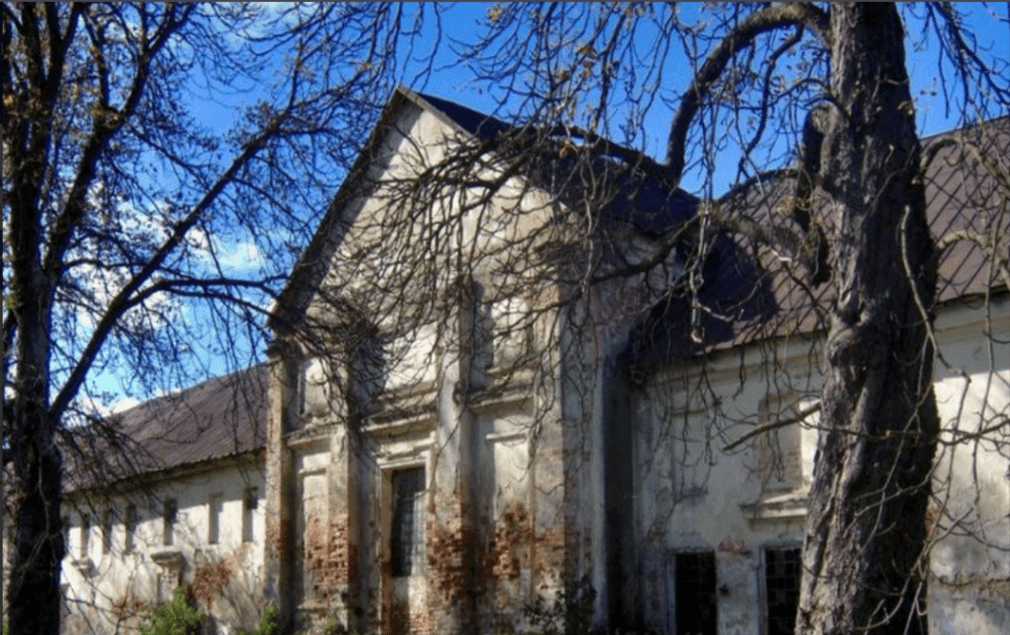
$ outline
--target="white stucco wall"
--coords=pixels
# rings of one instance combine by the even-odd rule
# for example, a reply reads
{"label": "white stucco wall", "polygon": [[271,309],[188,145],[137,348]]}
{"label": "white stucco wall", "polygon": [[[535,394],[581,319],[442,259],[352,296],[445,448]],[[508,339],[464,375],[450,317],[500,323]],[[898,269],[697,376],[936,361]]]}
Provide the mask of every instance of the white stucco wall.
{"label": "white stucco wall", "polygon": [[[637,402],[635,442],[636,525],[642,586],[639,594],[650,626],[669,633],[677,626],[673,559],[678,552],[697,550],[715,551],[719,589],[716,605],[720,635],[765,633],[763,550],[769,547],[802,546],[804,506],[816,445],[815,414],[802,425],[763,434],[728,454],[722,448],[768,418],[783,402],[802,408],[816,399],[820,384],[815,343],[792,340],[774,351],[781,366],[773,375],[767,372],[768,349],[747,351],[741,368],[739,354],[716,357],[704,372],[707,383],[699,381],[701,368],[675,368],[657,374]],[[944,433],[936,459],[935,496],[930,519],[933,532],[929,594],[930,628],[933,633],[996,635],[1007,632],[1010,621],[1010,434],[1006,419],[1010,406],[1010,303],[1005,296],[987,308],[967,302],[941,310],[936,323],[940,354],[936,366],[936,392]],[[768,447],[778,447],[777,460],[769,464]],[[685,404],[685,394],[695,395]]]}
{"label": "white stucco wall", "polygon": [[937,362],[935,387],[939,412],[946,425],[938,450],[934,497],[930,516],[936,541],[930,563],[931,576],[928,600],[931,633],[943,635],[1006,633],[1010,630],[1010,419],[1010,301],[1005,297],[988,309],[981,302],[938,316],[936,325],[945,362]]}

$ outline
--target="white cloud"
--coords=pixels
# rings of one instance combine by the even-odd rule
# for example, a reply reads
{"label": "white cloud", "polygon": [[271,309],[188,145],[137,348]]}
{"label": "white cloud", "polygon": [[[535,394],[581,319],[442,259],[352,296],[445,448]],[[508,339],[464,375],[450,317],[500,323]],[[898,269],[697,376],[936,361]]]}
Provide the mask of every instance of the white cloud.
{"label": "white cloud", "polygon": [[193,229],[187,235],[187,240],[198,256],[199,262],[209,268],[214,267],[215,260],[224,273],[240,273],[257,269],[265,263],[265,257],[262,251],[254,241],[247,238],[236,243],[227,242],[215,235],[208,235],[203,229]]}

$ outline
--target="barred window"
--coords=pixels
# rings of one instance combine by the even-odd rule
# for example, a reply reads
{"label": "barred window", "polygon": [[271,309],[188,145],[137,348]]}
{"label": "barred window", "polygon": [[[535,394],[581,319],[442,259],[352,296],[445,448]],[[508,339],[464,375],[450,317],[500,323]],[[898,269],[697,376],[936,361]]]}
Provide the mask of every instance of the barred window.
{"label": "barred window", "polygon": [[800,577],[802,569],[802,560],[800,547],[792,548],[771,548],[765,550],[765,576],[767,635],[791,635],[794,631],[800,591]]}
{"label": "barred window", "polygon": [[417,573],[424,554],[423,497],[425,486],[425,474],[423,468],[415,468],[393,472],[392,477],[392,519],[390,548],[392,576],[409,576]]}
{"label": "barred window", "polygon": [[716,565],[714,552],[685,552],[676,555],[676,611],[677,633],[684,635],[715,635],[717,631],[716,594]]}

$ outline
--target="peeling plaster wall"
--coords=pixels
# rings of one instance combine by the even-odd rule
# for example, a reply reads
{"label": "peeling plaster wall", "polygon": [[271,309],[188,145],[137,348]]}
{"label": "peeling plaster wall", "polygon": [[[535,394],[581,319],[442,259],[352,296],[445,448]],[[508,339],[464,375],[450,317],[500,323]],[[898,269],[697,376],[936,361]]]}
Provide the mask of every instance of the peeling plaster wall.
{"label": "peeling plaster wall", "polygon": [[[786,372],[765,376],[760,351],[746,352],[743,387],[737,354],[714,359],[706,371],[715,395],[692,394],[698,369],[671,367],[653,377],[643,390],[621,387],[605,369],[579,364],[585,376],[570,374],[557,387],[568,394],[558,401],[529,391],[461,406],[450,391],[459,371],[450,364],[437,371],[443,382],[430,397],[438,406],[428,418],[370,423],[360,438],[318,417],[310,427],[290,433],[286,442],[294,487],[291,577],[296,624],[317,631],[333,619],[350,628],[422,633],[459,631],[476,622],[481,633],[525,628],[520,609],[539,598],[549,604],[572,576],[588,575],[598,593],[595,618],[639,624],[667,634],[676,628],[675,556],[682,551],[714,551],[719,587],[717,612],[720,635],[756,633],[764,629],[764,548],[801,545],[804,494],[810,478],[815,432],[809,425],[774,439],[757,438],[729,455],[721,447],[773,414],[807,402],[818,390],[816,342],[792,341],[776,352]],[[1010,546],[1010,485],[1005,447],[969,436],[1010,408],[1010,346],[979,338],[980,310],[967,305],[943,311],[937,321],[941,350],[952,369],[938,367],[937,398],[950,442],[937,457],[937,505],[932,520],[938,541],[932,552],[929,598],[931,628],[937,633],[1003,633],[1010,622],[1010,565],[1004,555]],[[179,573],[223,633],[254,626],[264,582],[264,512],[256,515],[255,543],[241,542],[242,491],[253,485],[264,491],[257,472],[221,469],[186,476],[150,491],[157,500],[178,499],[176,549],[182,557]],[[66,632],[129,632],[142,605],[157,598],[159,573],[164,576],[161,509],[140,508],[136,553],[121,553],[126,531],[117,523],[111,554],[102,554],[102,502],[93,508],[87,558],[83,558],[79,511],[67,509],[72,522],[64,581],[69,587]],[[425,507],[426,555],[421,573],[396,580],[389,575],[389,477],[396,469],[423,466],[429,481]],[[590,467],[602,467],[609,476],[628,456],[608,447],[622,434],[629,440],[633,501],[612,520],[594,506],[619,502],[612,480],[596,481]],[[209,495],[223,494],[220,544],[207,546]],[[564,404],[580,417],[568,423],[546,404]],[[1008,319],[993,323],[997,342],[1010,339]],[[993,310],[1004,316],[1010,307],[1004,298]],[[622,519],[628,536],[613,543]],[[948,531],[953,518],[959,519],[959,531]],[[577,401],[587,386],[591,399]]]}
{"label": "peeling plaster wall", "polygon": [[[713,395],[690,391],[698,384],[699,368],[671,367],[653,377],[634,403],[635,523],[639,588],[637,616],[657,632],[670,633],[676,629],[675,555],[683,551],[715,551],[718,583],[717,610],[720,635],[759,633],[765,628],[763,550],[769,547],[802,546],[805,496],[811,474],[816,435],[813,416],[799,430],[760,437],[728,454],[721,449],[787,403],[807,404],[819,389],[816,342],[789,341],[776,350],[755,348],[744,353],[742,373],[738,353],[715,358],[706,371]],[[991,306],[993,344],[984,336],[986,315],[980,307],[966,303],[941,311],[936,324],[941,351],[951,368],[937,364],[937,396],[947,444],[938,450],[934,507],[930,521],[934,530],[928,603],[931,633],[1003,634],[1010,623],[1010,493],[1009,437],[1004,423],[981,440],[969,436],[1005,417],[1010,407],[1010,303],[1005,296]],[[773,376],[767,375],[764,360],[773,352],[784,368]]]}
{"label": "peeling plaster wall", "polygon": [[[931,553],[929,590],[930,632],[941,635],[1006,633],[1010,627],[1010,443],[1006,420],[1010,405],[1010,302],[1006,297],[994,303],[988,317],[980,304],[937,316],[936,327],[940,334],[940,346],[950,368],[937,364],[936,394],[939,412],[944,421],[959,421],[958,427],[946,426],[937,455],[937,475],[930,517],[935,536],[941,537]],[[986,317],[991,318],[992,342],[983,336]]]}
{"label": "peeling plaster wall", "polygon": [[[61,631],[71,634],[134,633],[140,617],[147,608],[169,599],[179,583],[190,585],[193,598],[218,634],[235,633],[237,628],[255,628],[262,610],[263,550],[264,522],[261,506],[252,512],[252,541],[244,540],[245,495],[249,488],[256,488],[260,498],[263,492],[262,474],[253,459],[240,468],[233,463],[205,466],[199,473],[170,477],[143,490],[113,497],[73,495],[64,503],[64,517],[69,521],[67,555],[61,568],[66,610]],[[178,502],[172,545],[164,545],[164,503],[170,499]],[[218,497],[218,533],[216,545],[209,543],[211,497]],[[127,548],[126,510],[131,504],[137,511],[133,548]],[[112,531],[106,551],[105,521],[107,510],[113,510]],[[85,538],[81,514],[88,514],[90,530]]]}
{"label": "peeling plaster wall", "polygon": [[528,402],[487,404],[479,409],[475,422],[475,497],[477,537],[476,556],[478,570],[482,572],[477,581],[480,593],[477,618],[483,630],[489,632],[507,629],[531,597],[532,575],[532,548],[535,542],[530,505],[530,488],[531,482],[529,433],[534,422]]}
{"label": "peeling plaster wall", "polygon": [[[384,391],[359,421],[334,386],[307,380],[301,412],[296,408],[299,373],[316,380],[318,363],[301,359],[297,344],[274,356],[289,369],[275,377],[269,464],[273,538],[268,544],[271,596],[290,604],[287,610],[297,628],[321,629],[331,617],[346,628],[371,631],[452,633],[468,629],[477,621],[491,630],[510,626],[535,593],[554,597],[574,543],[569,524],[582,521],[572,511],[578,501],[565,497],[564,457],[571,457],[572,440],[560,432],[560,404],[554,386],[533,395],[529,376],[520,378],[519,400],[499,395],[490,400],[470,395],[497,382],[497,366],[514,360],[534,336],[534,326],[517,326],[510,320],[530,297],[500,297],[491,270],[476,269],[469,274],[487,290],[488,315],[508,336],[490,343],[491,356],[485,363],[475,357],[464,305],[442,323],[420,325],[390,347],[393,352],[384,371]],[[439,160],[453,134],[439,117],[406,103],[385,138],[367,178],[380,183],[412,175],[419,165]],[[389,483],[396,470],[423,466],[428,483],[423,520],[427,548],[421,572],[406,578],[391,577],[389,553],[391,502]],[[518,224],[494,225],[495,212],[480,208],[462,216],[462,241],[484,251],[500,249],[513,232],[530,232],[543,223],[552,201],[513,180],[508,181],[490,207],[521,212]],[[354,219],[341,244],[338,262],[351,261],[355,242],[366,241],[387,209],[381,189],[349,204],[344,217]],[[324,284],[366,293],[369,269],[381,273],[383,263],[358,260],[358,270],[349,273],[332,270]],[[432,215],[457,215],[459,202],[452,196],[445,207],[432,205]],[[343,554],[355,554],[344,581],[338,566]],[[309,307],[311,317],[325,317],[330,309],[320,302]],[[346,369],[328,368],[326,372],[347,379]],[[544,431],[532,442],[536,427]]]}
{"label": "peeling plaster wall", "polygon": [[[677,371],[672,371],[653,382],[636,406],[634,461],[635,468],[636,542],[639,546],[638,573],[641,587],[637,608],[646,626],[662,633],[676,632],[676,608],[675,557],[678,552],[714,551],[718,584],[726,587],[718,599],[717,614],[720,634],[761,633],[762,625],[758,599],[762,549],[765,545],[802,545],[802,513],[776,519],[758,510],[745,510],[743,506],[761,499],[762,489],[757,451],[750,447],[733,456],[722,455],[719,447],[742,432],[716,432],[715,426],[727,425],[713,414],[712,402],[700,399],[683,400],[688,386],[677,380]],[[733,416],[745,416],[764,399],[764,382],[756,376],[735,399],[733,395],[740,384],[732,368],[712,371],[709,378],[715,393],[726,398],[720,406]]]}

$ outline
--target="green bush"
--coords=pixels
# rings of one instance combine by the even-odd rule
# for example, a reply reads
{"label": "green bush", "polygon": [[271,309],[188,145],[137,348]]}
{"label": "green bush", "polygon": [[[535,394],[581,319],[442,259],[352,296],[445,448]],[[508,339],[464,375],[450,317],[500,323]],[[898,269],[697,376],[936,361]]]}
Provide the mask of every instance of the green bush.
{"label": "green bush", "polygon": [[149,611],[148,616],[150,621],[149,625],[139,625],[139,629],[142,635],[196,635],[199,631],[199,626],[205,614],[201,611],[197,611],[189,600],[189,587],[184,585],[177,588],[174,592],[173,600],[157,609]]}

